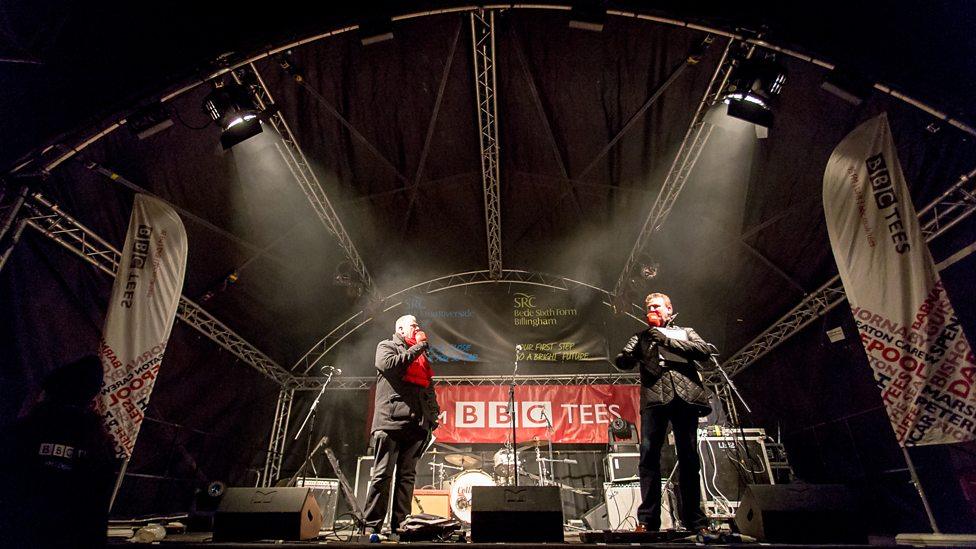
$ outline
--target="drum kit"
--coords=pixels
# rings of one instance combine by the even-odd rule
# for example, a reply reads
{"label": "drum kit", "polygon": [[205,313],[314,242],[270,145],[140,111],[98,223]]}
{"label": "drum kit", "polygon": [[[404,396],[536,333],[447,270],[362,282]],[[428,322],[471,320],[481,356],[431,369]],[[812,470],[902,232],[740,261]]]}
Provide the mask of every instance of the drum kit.
{"label": "drum kit", "polygon": [[[507,444],[495,452],[490,464],[474,453],[456,451],[449,453],[434,448],[427,453],[432,457],[430,466],[435,485],[449,494],[449,503],[452,514],[459,520],[467,524],[471,523],[471,510],[472,490],[473,486],[508,486],[516,484],[516,457],[518,457],[518,474],[520,479],[526,478],[535,485],[544,486],[557,486],[563,489],[588,496],[589,492],[556,481],[551,464],[556,463],[576,464],[576,459],[553,459],[550,441],[543,439],[534,439],[513,449],[511,444]],[[533,449],[539,474],[534,474],[525,470],[525,460],[521,453]],[[543,457],[541,448],[547,446],[549,447],[548,457]],[[525,485],[523,480],[518,484]]]}

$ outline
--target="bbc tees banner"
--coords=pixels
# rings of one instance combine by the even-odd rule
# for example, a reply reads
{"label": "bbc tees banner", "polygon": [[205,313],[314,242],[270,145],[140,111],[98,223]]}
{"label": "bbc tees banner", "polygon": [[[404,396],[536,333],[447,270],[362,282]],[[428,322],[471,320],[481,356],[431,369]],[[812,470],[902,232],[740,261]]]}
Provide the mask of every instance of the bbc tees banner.
{"label": "bbc tees banner", "polygon": [[832,249],[859,333],[899,444],[905,446],[947,443],[976,440],[976,360],[946,293],[921,232],[896,153],[886,115],[882,114],[856,128],[836,147],[825,168],[823,196],[826,221]]}
{"label": "bbc tees banner", "polygon": [[163,202],[150,196],[136,194],[127,235],[109,304],[99,353],[104,371],[104,380],[97,406],[114,441],[117,455],[123,459],[131,456],[175,318],[183,284],[187,252],[187,238],[182,222],[174,210]]}
{"label": "bbc tees banner", "polygon": [[[554,443],[607,443],[608,424],[615,418],[620,417],[639,426],[639,388],[635,385],[561,385],[557,386],[524,385],[515,387],[516,415],[516,438],[519,445],[535,440],[550,440]],[[509,385],[477,386],[449,386],[437,385],[437,400],[441,410],[439,426],[435,433],[438,441],[448,443],[503,443],[511,439],[512,416],[509,412]]]}

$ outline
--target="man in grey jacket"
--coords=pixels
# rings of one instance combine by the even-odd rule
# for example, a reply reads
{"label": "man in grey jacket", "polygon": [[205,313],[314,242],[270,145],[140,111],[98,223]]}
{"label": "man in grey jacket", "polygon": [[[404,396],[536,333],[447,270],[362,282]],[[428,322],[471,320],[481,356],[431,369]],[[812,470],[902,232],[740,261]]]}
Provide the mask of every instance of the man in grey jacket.
{"label": "man in grey jacket", "polygon": [[375,357],[377,375],[372,426],[374,457],[373,471],[365,503],[365,534],[380,532],[389,502],[390,484],[395,472],[391,521],[391,532],[395,534],[411,508],[417,464],[429,435],[436,428],[438,411],[432,380],[433,373],[426,353],[428,346],[427,338],[414,316],[404,315],[397,320],[393,337],[378,344]]}
{"label": "man in grey jacket", "polygon": [[661,489],[662,473],[660,463],[661,453],[669,422],[673,427],[678,463],[678,479],[680,499],[679,517],[686,528],[697,531],[708,526],[701,504],[697,434],[698,418],[707,415],[712,410],[699,373],[701,362],[709,357],[710,347],[692,328],[681,328],[671,325],[674,314],[670,299],[666,294],[652,293],[645,300],[649,328],[632,336],[614,362],[619,369],[629,370],[639,366],[641,383],[641,434],[639,472],[642,502],[638,508],[638,530],[654,531],[660,529]]}

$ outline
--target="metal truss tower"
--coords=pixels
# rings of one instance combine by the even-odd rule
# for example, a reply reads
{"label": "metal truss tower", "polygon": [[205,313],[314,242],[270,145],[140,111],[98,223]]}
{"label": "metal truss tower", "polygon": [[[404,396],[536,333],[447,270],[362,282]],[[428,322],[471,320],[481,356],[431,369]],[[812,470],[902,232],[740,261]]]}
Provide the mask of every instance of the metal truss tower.
{"label": "metal truss tower", "polygon": [[471,22],[481,153],[482,177],[483,178],[489,273],[492,279],[501,278],[502,268],[499,173],[499,153],[497,117],[494,24],[494,11],[479,10],[471,13]]}

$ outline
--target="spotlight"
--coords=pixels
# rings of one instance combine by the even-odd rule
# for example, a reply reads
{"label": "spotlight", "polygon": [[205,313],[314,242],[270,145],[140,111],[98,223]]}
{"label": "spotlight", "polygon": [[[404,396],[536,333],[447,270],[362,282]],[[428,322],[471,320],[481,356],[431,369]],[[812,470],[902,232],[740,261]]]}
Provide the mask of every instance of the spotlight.
{"label": "spotlight", "polygon": [[869,95],[872,89],[871,84],[857,77],[836,69],[827,74],[821,85],[822,89],[856,106],[860,105]]}
{"label": "spotlight", "polygon": [[658,263],[648,263],[641,265],[640,270],[641,275],[645,280],[649,280],[656,277],[658,273],[659,269]]}
{"label": "spotlight", "polygon": [[606,10],[590,6],[574,5],[571,9],[569,27],[572,28],[600,32],[603,30],[606,19]]}
{"label": "spotlight", "polygon": [[786,70],[775,62],[775,57],[770,55],[762,59],[753,58],[740,61],[730,77],[723,102],[728,105],[728,115],[767,128],[771,126],[773,121],[772,102],[775,96],[781,92],[786,80]]}
{"label": "spotlight", "polygon": [[361,44],[365,46],[394,39],[392,24],[392,20],[388,18],[374,19],[366,20],[360,23],[358,31]]}
{"label": "spotlight", "polygon": [[608,441],[611,452],[619,452],[634,451],[638,449],[639,443],[639,437],[635,425],[617,416],[608,426]]}
{"label": "spotlight", "polygon": [[705,54],[708,48],[714,41],[714,35],[709,34],[700,42],[694,45],[688,53],[687,62],[691,65],[695,65],[699,63]]}
{"label": "spotlight", "polygon": [[204,108],[211,117],[222,129],[220,140],[224,150],[228,149],[241,142],[262,132],[260,116],[260,110],[256,107],[252,98],[244,87],[234,82],[225,83],[217,80],[214,85],[214,90],[204,99]]}
{"label": "spotlight", "polygon": [[364,292],[364,287],[358,275],[349,261],[341,261],[336,267],[334,274],[333,281],[336,286],[345,287],[347,295],[351,297],[360,297]]}
{"label": "spotlight", "polygon": [[166,109],[162,103],[154,103],[154,104],[141,108],[127,118],[127,126],[132,133],[136,135],[138,139],[143,140],[172,126],[173,122]]}

